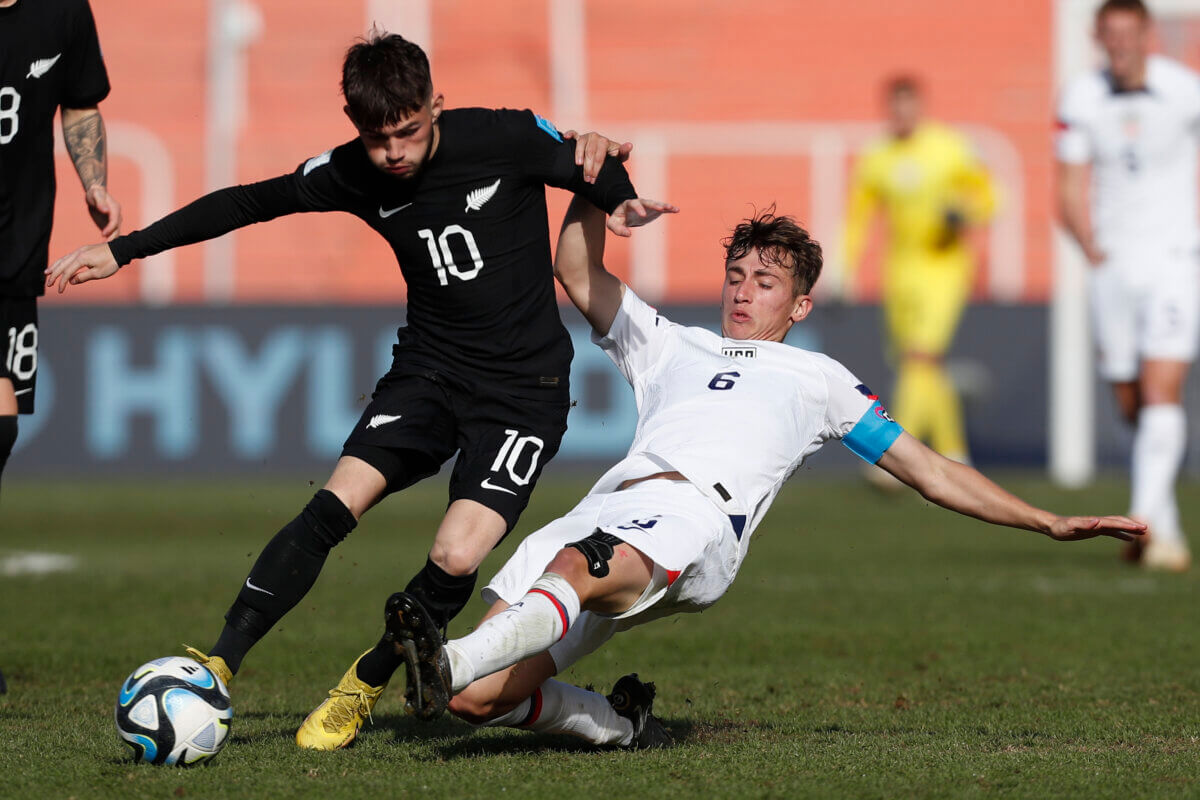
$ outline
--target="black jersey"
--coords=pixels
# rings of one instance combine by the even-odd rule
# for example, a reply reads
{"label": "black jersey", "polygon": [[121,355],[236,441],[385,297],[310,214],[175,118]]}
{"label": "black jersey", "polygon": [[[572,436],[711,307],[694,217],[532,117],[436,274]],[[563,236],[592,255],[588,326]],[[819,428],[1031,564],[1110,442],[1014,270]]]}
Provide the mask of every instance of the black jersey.
{"label": "black jersey", "polygon": [[312,158],[288,176],[214,192],[141,231],[115,239],[110,246],[119,265],[183,244],[206,240],[244,225],[302,211],[344,211],[358,216],[390,242],[408,286],[407,326],[400,328],[398,358],[416,365],[458,370],[467,377],[502,382],[510,392],[567,393],[572,346],[560,319],[555,296],[544,185],[548,184],[582,194],[607,212],[636,195],[622,164],[608,158],[594,185],[585,183],[574,160],[575,142],[565,141],[548,122],[529,111],[468,108],[445,111],[440,118],[440,140],[436,152],[413,179],[403,180],[385,175],[372,164],[358,138]]}
{"label": "black jersey", "polygon": [[0,250],[0,296],[30,296],[43,294],[55,192],[53,121],[58,107],[84,108],[96,105],[108,95],[109,84],[88,0],[19,0],[15,5],[0,9],[0,146],[4,163],[0,191],[12,201],[7,234],[0,234],[10,245]]}

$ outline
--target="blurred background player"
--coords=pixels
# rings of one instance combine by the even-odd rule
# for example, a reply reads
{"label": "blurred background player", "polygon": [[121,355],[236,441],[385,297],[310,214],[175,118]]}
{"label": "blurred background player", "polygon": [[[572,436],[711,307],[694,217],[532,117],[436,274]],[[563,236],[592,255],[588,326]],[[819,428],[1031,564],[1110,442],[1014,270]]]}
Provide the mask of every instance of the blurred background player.
{"label": "blurred background player", "polygon": [[866,150],[857,162],[853,177],[843,247],[848,284],[861,262],[876,209],[882,209],[886,220],[887,244],[882,271],[882,290],[888,353],[897,366],[893,413],[896,419],[912,436],[928,442],[935,451],[965,464],[969,459],[960,399],[943,363],[972,287],[975,259],[965,234],[970,226],[986,222],[993,214],[996,200],[991,181],[964,136],[944,126],[924,119],[920,86],[914,78],[903,76],[890,80],[884,88],[889,134]]}
{"label": "blurred background player", "polygon": [[0,0],[0,194],[8,197],[9,211],[0,217],[0,313],[0,341],[4,342],[4,356],[0,363],[0,475],[17,437],[17,414],[33,414],[37,371],[37,297],[43,294],[55,193],[53,119],[60,106],[64,142],[82,183],[89,212],[106,240],[116,235],[120,224],[120,205],[108,195],[105,129],[97,104],[107,96],[110,88],[90,7],[86,0]]}
{"label": "blurred background player", "polygon": [[1190,566],[1190,554],[1180,523],[1174,487],[1186,447],[1186,423],[1182,400],[1183,385],[1196,352],[1200,312],[1200,279],[1198,275],[1197,126],[1200,122],[1200,75],[1160,55],[1149,55],[1152,20],[1141,0],[1107,0],[1096,12],[1096,37],[1107,58],[1107,66],[1076,78],[1064,91],[1059,108],[1057,152],[1059,176],[1059,203],[1063,223],[1088,259],[1092,323],[1101,377],[1111,382],[1121,414],[1134,426],[1130,514],[1150,524],[1147,544],[1128,548],[1127,555],[1149,568],[1182,571]]}
{"label": "blurred background player", "polygon": [[[47,265],[55,192],[53,120],[59,108],[66,147],[82,183],[89,212],[105,239],[116,236],[121,220],[120,206],[107,192],[107,168],[104,124],[97,106],[108,94],[110,88],[90,7],[86,0],[0,0],[0,340],[4,349],[0,363],[0,476],[17,438],[17,415],[34,412],[37,365],[37,298],[44,293],[43,272]],[[0,694],[6,689],[0,675]]]}

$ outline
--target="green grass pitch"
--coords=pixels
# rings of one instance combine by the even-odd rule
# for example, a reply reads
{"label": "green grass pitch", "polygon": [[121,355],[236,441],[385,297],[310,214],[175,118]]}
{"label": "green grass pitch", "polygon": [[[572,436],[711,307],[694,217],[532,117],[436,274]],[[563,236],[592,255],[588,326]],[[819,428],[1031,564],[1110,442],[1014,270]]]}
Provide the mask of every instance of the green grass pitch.
{"label": "green grass pitch", "polygon": [[[631,670],[658,685],[656,709],[681,744],[666,752],[599,751],[570,740],[501,729],[475,730],[451,718],[425,726],[403,715],[394,684],[355,748],[332,754],[301,752],[293,744],[294,729],[351,662],[380,633],[382,602],[421,565],[445,502],[444,485],[434,481],[385,502],[333,554],[315,590],[252,652],[233,687],[235,717],[231,742],[213,764],[190,770],[135,766],[113,731],[112,710],[119,684],[131,669],[151,658],[211,645],[240,582],[266,539],[297,512],[313,490],[307,482],[93,484],[5,482],[0,563],[19,550],[76,556],[76,570],[37,576],[0,574],[0,663],[11,689],[0,701],[0,798],[334,798],[947,797],[1194,797],[1200,795],[1200,570],[1185,576],[1148,575],[1117,563],[1115,540],[1058,544],[1031,533],[992,528],[930,506],[914,496],[885,497],[858,483],[822,480],[817,471],[790,483],[760,528],[740,577],[728,596],[708,612],[659,621],[619,637],[565,675],[565,680],[606,688]],[[1126,504],[1125,484],[1110,481],[1085,492],[1061,492],[1030,476],[1004,481],[1036,503],[1066,512],[1122,511]],[[585,482],[546,480],[514,536],[483,567],[488,576],[522,535],[567,510],[587,488]],[[1200,519],[1195,485],[1180,489],[1185,521]],[[478,600],[453,624],[451,634],[463,634],[483,610]]]}

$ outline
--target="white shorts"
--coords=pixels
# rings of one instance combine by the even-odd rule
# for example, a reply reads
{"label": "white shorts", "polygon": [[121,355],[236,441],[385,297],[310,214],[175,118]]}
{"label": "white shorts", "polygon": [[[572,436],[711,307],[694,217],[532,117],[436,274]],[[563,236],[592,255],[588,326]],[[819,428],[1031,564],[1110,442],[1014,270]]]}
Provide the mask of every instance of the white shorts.
{"label": "white shorts", "polygon": [[1103,378],[1112,382],[1125,382],[1137,379],[1142,359],[1155,359],[1191,362],[1195,359],[1200,331],[1200,264],[1194,252],[1180,249],[1155,256],[1148,253],[1116,255],[1090,272],[1089,287],[1093,335],[1097,350],[1098,369]]}
{"label": "white shorts", "polygon": [[656,564],[651,583],[633,606],[621,614],[612,616],[583,611],[564,637],[549,650],[560,672],[618,632],[669,614],[702,611],[722,596],[731,584],[740,565],[739,544],[730,520],[693,485],[686,481],[649,480],[622,491],[587,496],[570,513],[528,536],[481,593],[489,605],[500,599],[511,605],[521,599],[561,549],[592,534],[597,528],[618,537],[651,559]]}

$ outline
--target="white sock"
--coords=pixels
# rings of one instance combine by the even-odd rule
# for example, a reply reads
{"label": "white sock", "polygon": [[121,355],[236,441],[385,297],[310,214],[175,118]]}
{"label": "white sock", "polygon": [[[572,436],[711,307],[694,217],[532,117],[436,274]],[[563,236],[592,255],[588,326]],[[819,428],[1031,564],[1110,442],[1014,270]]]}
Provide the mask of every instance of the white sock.
{"label": "white sock", "polygon": [[1182,533],[1175,496],[1175,484],[1186,447],[1186,420],[1183,406],[1159,404],[1142,407],[1139,413],[1133,448],[1131,515],[1144,520],[1150,525],[1153,537],[1158,541],[1182,542]]}
{"label": "white sock", "polygon": [[598,745],[627,745],[633,740],[633,722],[616,713],[607,699],[601,694],[551,679],[542,684],[534,695],[509,713],[489,721],[484,725],[511,727],[540,732],[572,735]]}
{"label": "white sock", "polygon": [[451,668],[453,693],[459,692],[475,680],[508,667],[547,649],[564,636],[568,628],[580,615],[580,602],[577,594],[565,578],[554,573],[544,573],[519,602],[482,623],[475,631],[462,638],[447,643],[445,648]]}

